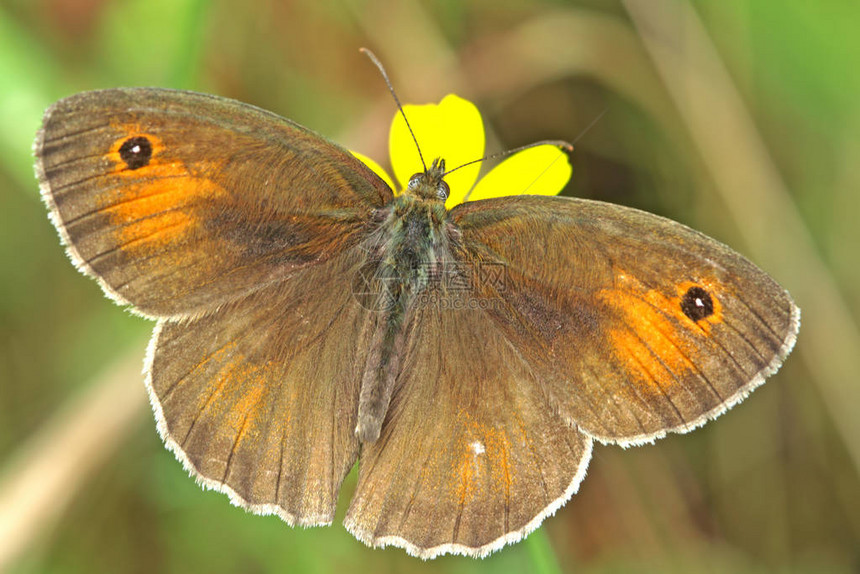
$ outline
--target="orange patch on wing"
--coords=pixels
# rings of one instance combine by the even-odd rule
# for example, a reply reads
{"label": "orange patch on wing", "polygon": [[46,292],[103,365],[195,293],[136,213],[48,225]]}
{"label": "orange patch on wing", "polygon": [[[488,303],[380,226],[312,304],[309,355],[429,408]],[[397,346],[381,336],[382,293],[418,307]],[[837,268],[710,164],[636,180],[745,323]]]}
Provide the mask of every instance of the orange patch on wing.
{"label": "orange patch on wing", "polygon": [[467,411],[461,409],[457,417],[457,434],[453,452],[455,457],[450,484],[454,490],[454,494],[461,505],[468,503],[489,484],[490,489],[510,494],[513,480],[510,465],[509,454],[511,450],[510,438],[504,431],[475,421]]}
{"label": "orange patch on wing", "polygon": [[242,386],[242,391],[237,401],[228,414],[226,423],[237,436],[236,441],[238,443],[248,438],[253,439],[257,437],[260,424],[266,413],[266,404],[264,400],[267,391],[266,378],[262,375],[260,367],[245,366],[233,373],[234,381]]}
{"label": "orange patch on wing", "polygon": [[191,206],[200,198],[218,193],[219,188],[207,180],[184,177],[161,179],[131,184],[121,189],[113,201],[101,210],[110,216],[112,224],[116,226],[119,244],[126,250],[144,246],[156,248],[187,234],[196,220]]}
{"label": "orange patch on wing", "polygon": [[199,394],[195,418],[207,419],[214,424],[210,438],[209,460],[224,465],[228,464],[230,453],[235,453],[244,442],[256,449],[259,467],[267,472],[260,480],[271,480],[272,468],[277,468],[280,456],[280,443],[264,444],[262,449],[257,449],[267,438],[266,430],[272,422],[267,419],[272,400],[270,381],[266,374],[268,365],[249,363],[245,355],[236,353],[234,343],[229,343],[193,368],[193,372],[203,369],[211,362],[217,362],[216,370],[210,373],[205,390]]}
{"label": "orange patch on wing", "polygon": [[[201,412],[215,409],[216,415],[220,416],[223,412],[225,386],[234,379],[237,369],[244,363],[244,356],[236,353],[236,344],[231,342],[216,351],[195,366],[191,371],[188,377],[189,380],[202,376],[207,378],[206,391],[200,393],[196,410]],[[209,368],[210,363],[213,367]]]}
{"label": "orange patch on wing", "polygon": [[[671,386],[677,378],[695,370],[693,359],[698,351],[689,344],[689,335],[706,338],[710,335],[711,324],[722,321],[722,309],[712,282],[684,282],[676,286],[676,295],[669,296],[658,290],[648,288],[627,274],[618,273],[615,288],[599,291],[598,298],[613,310],[611,316],[620,320],[606,330],[608,341],[615,356],[621,360],[631,379],[644,384],[643,388],[658,392]],[[697,322],[686,316],[681,307],[681,299],[690,287],[700,286],[711,294],[714,305],[714,314]]]}
{"label": "orange patch on wing", "polygon": [[[244,355],[237,354],[226,358],[217,373],[213,375],[209,386],[212,390],[204,404],[199,408],[210,412],[215,419],[223,417],[224,427],[221,432],[226,436],[235,437],[236,442],[255,437],[258,429],[266,414],[265,396],[268,388],[263,366],[249,363]],[[234,345],[230,345],[217,354],[230,354]]]}
{"label": "orange patch on wing", "polygon": [[[104,194],[101,201],[100,211],[109,215],[116,230],[118,243],[123,251],[160,249],[171,242],[176,241],[187,235],[197,222],[192,208],[196,202],[222,194],[224,190],[210,179],[194,174],[184,162],[170,157],[161,139],[143,130],[138,126],[114,126],[124,134],[114,142],[108,156],[114,165],[114,174],[127,181],[126,185],[114,188]],[[136,137],[145,137],[152,147],[151,157],[145,165],[136,169],[129,168],[120,156],[120,149],[127,140]],[[215,168],[210,161],[204,165],[195,166],[195,171],[202,172]]]}

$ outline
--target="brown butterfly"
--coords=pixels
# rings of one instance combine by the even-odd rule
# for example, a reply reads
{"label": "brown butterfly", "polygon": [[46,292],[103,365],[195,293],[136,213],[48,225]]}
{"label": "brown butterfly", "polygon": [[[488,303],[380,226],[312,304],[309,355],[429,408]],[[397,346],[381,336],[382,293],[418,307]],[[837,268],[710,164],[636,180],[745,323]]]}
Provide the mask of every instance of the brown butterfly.
{"label": "brown butterfly", "polygon": [[786,291],[749,261],[716,241],[673,221],[621,206],[561,197],[517,196],[464,203],[446,211],[445,161],[437,160],[398,195],[351,153],[297,124],[250,106],[213,96],[157,89],[116,89],[75,95],[48,109],[34,147],[42,194],[72,260],[116,301],[157,322],[148,353],[146,382],[161,437],[194,477],[254,513],[276,514],[292,525],[330,524],[343,478],[360,457],[358,484],[344,522],[349,531],[370,546],[396,545],[423,559],[450,552],[480,557],[528,534],[578,490],[595,441],[632,446],[697,427],[731,407],[776,371],[794,344],[800,313]]}

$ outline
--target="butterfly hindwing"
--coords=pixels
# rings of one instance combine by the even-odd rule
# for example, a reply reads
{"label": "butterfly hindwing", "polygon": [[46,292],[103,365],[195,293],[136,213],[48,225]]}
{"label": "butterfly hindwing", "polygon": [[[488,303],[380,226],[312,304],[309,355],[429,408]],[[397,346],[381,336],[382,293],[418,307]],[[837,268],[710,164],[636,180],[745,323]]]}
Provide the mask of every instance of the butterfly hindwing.
{"label": "butterfly hindwing", "polygon": [[358,269],[365,253],[353,248],[318,265],[299,270],[293,280],[273,284],[202,317],[178,322],[161,320],[153,337],[147,367],[147,385],[162,438],[191,472],[205,485],[229,494],[233,502],[260,514],[276,513],[291,524],[314,525],[331,523],[341,482],[358,457],[358,441],[354,434],[360,375],[357,365],[363,365],[367,355],[366,310],[355,303],[349,284],[341,279]]}
{"label": "butterfly hindwing", "polygon": [[400,377],[379,440],[362,446],[358,484],[344,524],[359,539],[373,546],[394,544],[423,559],[449,552],[481,557],[524,536],[576,492],[591,456],[591,439],[564,421],[550,406],[533,372],[484,311],[455,309],[433,305],[413,310]]}

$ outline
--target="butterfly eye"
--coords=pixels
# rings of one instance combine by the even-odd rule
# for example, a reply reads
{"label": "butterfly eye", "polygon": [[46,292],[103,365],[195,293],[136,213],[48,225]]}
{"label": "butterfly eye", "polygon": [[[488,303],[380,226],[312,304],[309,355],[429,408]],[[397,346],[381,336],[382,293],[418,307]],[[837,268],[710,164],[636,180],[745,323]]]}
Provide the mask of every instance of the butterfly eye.
{"label": "butterfly eye", "polygon": [[444,181],[440,181],[437,185],[436,190],[437,197],[442,200],[447,199],[450,193],[449,185]]}
{"label": "butterfly eye", "polygon": [[411,177],[406,187],[411,191],[415,191],[420,184],[423,174],[417,173]]}

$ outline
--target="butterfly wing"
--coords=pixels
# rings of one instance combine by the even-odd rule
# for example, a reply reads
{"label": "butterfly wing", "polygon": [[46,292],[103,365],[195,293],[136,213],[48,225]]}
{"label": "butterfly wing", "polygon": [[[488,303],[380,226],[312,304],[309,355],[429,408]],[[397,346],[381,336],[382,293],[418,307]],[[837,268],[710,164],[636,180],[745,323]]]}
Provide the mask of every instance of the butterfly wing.
{"label": "butterfly wing", "polygon": [[358,241],[374,209],[385,204],[392,196],[386,184],[345,150],[292,122],[251,106],[213,96],[160,89],[117,89],[79,94],[60,101],[47,111],[35,144],[37,172],[46,204],[76,266],[98,280],[108,295],[150,317],[187,317],[199,315],[343,251]]}
{"label": "butterfly wing", "polygon": [[401,370],[379,440],[362,446],[358,484],[344,523],[349,531],[370,546],[398,545],[414,555],[427,559],[447,552],[481,557],[524,536],[576,492],[590,458],[592,440],[569,425],[550,408],[541,391],[540,382],[520,354],[484,311],[428,305],[414,310]]}
{"label": "butterfly wing", "polygon": [[152,340],[147,363],[147,385],[162,438],[193,475],[206,486],[227,493],[235,504],[260,514],[277,514],[290,524],[315,525],[331,523],[341,483],[359,455],[355,433],[360,375],[367,355],[366,311],[354,301],[349,282],[343,280],[357,271],[364,255],[353,249],[297,271],[291,280],[269,285],[240,300],[226,304],[203,317],[181,322],[160,321]]}
{"label": "butterfly wing", "polygon": [[358,486],[345,521],[348,529],[367,544],[400,546],[424,559],[448,552],[482,556],[531,532],[577,490],[590,458],[592,439],[629,444],[650,441],[670,431],[684,432],[723,412],[776,370],[793,345],[800,315],[788,294],[762,271],[721,244],[679,224],[632,209],[595,202],[551,197],[512,197],[462,204],[451,211],[456,279],[427,300],[418,302],[409,326],[407,352],[378,443],[363,445]]}
{"label": "butterfly wing", "polygon": [[486,309],[494,325],[521,354],[539,380],[554,409],[588,435],[602,441],[632,444],[650,441],[670,431],[685,432],[721,414],[776,371],[793,346],[799,325],[799,311],[786,291],[755,265],[720,243],[673,221],[636,210],[598,202],[566,198],[522,196],[462,204],[450,214],[461,234],[461,249],[457,257],[477,273],[473,297],[494,303]]}
{"label": "butterfly wing", "polygon": [[354,435],[359,375],[353,370],[366,362],[365,311],[352,297],[350,280],[367,258],[359,246],[375,211],[391,198],[391,190],[352,155],[300,126],[251,106],[202,94],[150,89],[131,89],[84,93],[61,101],[48,110],[35,145],[39,181],[52,217],[76,266],[98,280],[109,295],[143,314],[160,319],[147,354],[147,384],[161,436],[201,483],[229,494],[234,502],[258,513],[276,513],[289,522],[309,525],[331,522],[341,481],[357,457],[358,442]]}

